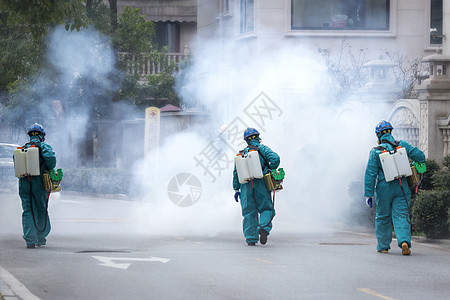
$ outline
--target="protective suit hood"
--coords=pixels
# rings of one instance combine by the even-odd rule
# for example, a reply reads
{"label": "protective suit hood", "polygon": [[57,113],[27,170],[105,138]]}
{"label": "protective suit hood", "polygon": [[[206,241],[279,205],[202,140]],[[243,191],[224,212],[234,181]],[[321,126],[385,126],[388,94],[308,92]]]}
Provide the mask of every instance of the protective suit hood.
{"label": "protective suit hood", "polygon": [[395,140],[393,136],[389,133],[384,133],[386,134],[383,134],[379,140],[381,145],[383,143],[380,141],[387,140],[393,142],[395,142]]}
{"label": "protective suit hood", "polygon": [[254,146],[258,146],[259,148],[260,144],[259,138],[254,138],[256,139],[252,139],[248,144]]}
{"label": "protective suit hood", "polygon": [[41,142],[41,140],[39,136],[37,135],[33,136],[30,137],[30,142]]}

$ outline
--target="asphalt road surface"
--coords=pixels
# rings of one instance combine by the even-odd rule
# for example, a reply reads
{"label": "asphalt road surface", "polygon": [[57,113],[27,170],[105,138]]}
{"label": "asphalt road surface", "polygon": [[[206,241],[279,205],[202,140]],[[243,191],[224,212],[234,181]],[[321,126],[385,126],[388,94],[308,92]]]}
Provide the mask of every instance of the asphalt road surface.
{"label": "asphalt road surface", "polygon": [[321,227],[298,224],[294,226],[279,213],[275,220],[275,226],[267,244],[250,247],[245,244],[239,225],[213,234],[177,234],[176,230],[168,233],[153,232],[151,228],[135,231],[140,222],[132,211],[145,209],[149,204],[127,201],[63,195],[51,206],[52,230],[45,247],[27,250],[21,237],[20,206],[17,194],[0,194],[0,280],[17,298],[28,299],[450,299],[450,247],[434,243],[413,243],[412,256],[403,256],[394,239],[389,254],[379,254],[376,250],[376,239],[373,233],[354,230],[338,230],[330,225]]}

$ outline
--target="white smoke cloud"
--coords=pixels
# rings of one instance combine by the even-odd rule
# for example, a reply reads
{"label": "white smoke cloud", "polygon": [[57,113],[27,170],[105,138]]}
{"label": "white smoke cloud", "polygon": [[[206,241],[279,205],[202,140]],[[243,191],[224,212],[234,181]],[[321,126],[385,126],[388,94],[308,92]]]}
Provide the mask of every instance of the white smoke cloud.
{"label": "white smoke cloud", "polygon": [[[196,59],[187,80],[181,84],[191,95],[195,90],[199,103],[210,110],[212,121],[204,127],[202,137],[217,130],[222,124],[229,124],[238,117],[251,127],[255,127],[260,131],[263,142],[281,156],[281,166],[287,171],[283,191],[277,193],[275,228],[277,222],[294,221],[290,226],[319,226],[329,222],[345,223],[352,217],[348,213],[349,206],[354,204],[348,192],[351,182],[362,182],[369,151],[376,143],[374,127],[384,112],[385,104],[381,102],[376,105],[362,104],[357,96],[344,106],[343,99],[337,99],[337,85],[327,72],[323,59],[303,46],[264,48],[255,53],[247,50],[243,41],[221,42],[210,40],[197,47]],[[231,184],[233,164],[223,171],[218,181],[213,182],[197,164],[185,168],[199,177],[204,185],[204,192],[214,195],[214,200],[205,196],[191,210],[197,210],[199,215],[215,215],[215,222],[205,231],[214,232],[231,228],[220,225],[229,224],[228,204],[232,201],[233,192]],[[263,127],[243,112],[262,91],[278,105],[282,113],[266,117]],[[187,148],[183,147],[183,160],[191,160],[202,151],[200,144],[205,148],[213,139],[211,133],[209,139],[192,139]],[[232,158],[236,152],[225,148],[227,155]],[[234,212],[233,221],[241,218]],[[209,211],[207,203],[214,203]],[[361,201],[363,201],[363,191],[361,186]],[[234,144],[234,151],[239,149]]]}
{"label": "white smoke cloud", "polygon": [[[233,164],[229,162],[243,146],[230,138],[229,131],[220,138],[217,130],[224,124],[230,125],[237,117],[248,126],[257,128],[261,133],[262,141],[281,156],[281,165],[286,171],[284,190],[277,193],[275,207],[278,213],[274,220],[274,230],[291,230],[305,226],[320,226],[328,222],[340,222],[348,218],[347,210],[352,201],[348,193],[348,186],[355,181],[361,181],[368,153],[375,141],[373,129],[381,114],[354,101],[348,104],[349,110],[344,110],[335,97],[335,82],[327,74],[326,67],[321,59],[301,46],[275,49],[269,48],[253,53],[236,41],[221,43],[211,40],[202,44],[184,82],[180,83],[181,98],[195,96],[200,106],[207,108],[211,115],[209,121],[173,134],[162,143],[158,152],[152,152],[148,161],[138,159],[131,169],[135,172],[133,188],[141,203],[132,205],[131,215],[138,221],[133,233],[166,234],[214,235],[224,231],[241,231],[241,207],[233,200],[232,178]],[[65,92],[77,78],[82,77],[97,82],[96,88],[107,91],[113,88],[113,84],[108,78],[114,71],[115,60],[110,43],[92,29],[72,33],[57,28],[50,36],[48,60],[60,73],[66,86],[61,89],[59,99],[66,100]],[[65,153],[73,153],[73,142],[63,138],[67,132],[71,132],[73,140],[80,141],[88,121],[87,114],[92,108],[93,97],[72,121],[65,120],[65,126],[48,134],[48,140],[60,157]],[[198,202],[188,207],[180,207],[171,202],[168,190],[169,181],[180,173],[194,174],[202,184],[202,195]],[[211,166],[209,170],[215,177],[208,173],[197,160],[211,143],[219,146],[228,159],[220,171]],[[244,112],[256,105],[254,101],[262,92],[280,108],[269,118],[253,119]],[[143,141],[136,135],[135,144],[128,147],[139,147]],[[237,140],[242,142],[243,129]]]}

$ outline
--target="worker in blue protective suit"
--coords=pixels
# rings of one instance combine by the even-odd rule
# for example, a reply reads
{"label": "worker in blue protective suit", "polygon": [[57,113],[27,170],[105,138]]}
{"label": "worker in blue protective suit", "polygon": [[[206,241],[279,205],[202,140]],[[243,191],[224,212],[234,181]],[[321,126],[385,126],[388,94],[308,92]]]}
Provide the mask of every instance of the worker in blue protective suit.
{"label": "worker in blue protective suit", "polygon": [[410,199],[411,195],[409,186],[405,177],[386,182],[379,156],[384,149],[391,152],[398,146],[405,148],[409,159],[420,163],[425,162],[425,156],[423,152],[417,148],[402,140],[397,142],[391,134],[393,127],[388,121],[381,121],[376,127],[375,132],[378,138],[379,146],[374,148],[370,151],[369,158],[365,173],[365,179],[364,194],[368,206],[372,207],[374,194],[376,202],[376,222],[377,250],[381,253],[388,253],[392,239],[392,223],[393,223],[398,245],[402,250],[402,255],[410,255],[411,240],[410,213]]}
{"label": "worker in blue protective suit", "polygon": [[28,134],[31,140],[23,147],[28,148],[33,145],[39,148],[40,156],[39,162],[40,164],[40,176],[28,176],[19,178],[19,193],[22,203],[23,212],[22,214],[23,236],[26,242],[28,248],[35,248],[35,246],[42,246],[46,244],[46,238],[49,233],[51,228],[48,213],[48,202],[49,192],[45,191],[42,175],[45,172],[53,169],[56,164],[56,157],[50,145],[44,142],[46,133],[43,127],[36,123],[28,129]]}
{"label": "worker in blue protective suit", "polygon": [[[246,241],[249,246],[254,246],[258,241],[262,244],[266,244],[268,236],[272,227],[272,220],[275,215],[273,204],[270,193],[267,189],[265,184],[264,179],[253,179],[246,183],[240,184],[237,171],[235,166],[233,173],[233,188],[236,192],[234,197],[237,202],[240,197],[243,219],[243,231]],[[243,151],[245,155],[252,149],[258,151],[262,170],[264,174],[272,169],[276,169],[280,163],[280,159],[277,153],[273,152],[268,146],[261,144],[260,134],[255,128],[247,128],[244,133],[244,139],[248,145]]]}

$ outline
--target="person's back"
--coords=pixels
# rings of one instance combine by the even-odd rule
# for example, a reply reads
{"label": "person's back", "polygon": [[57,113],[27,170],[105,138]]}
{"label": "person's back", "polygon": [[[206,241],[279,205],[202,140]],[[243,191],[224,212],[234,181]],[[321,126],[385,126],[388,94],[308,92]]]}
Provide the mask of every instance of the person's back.
{"label": "person's back", "polygon": [[28,248],[33,248],[36,246],[42,246],[46,244],[46,237],[49,233],[51,228],[47,210],[49,193],[45,190],[42,176],[45,172],[53,169],[56,165],[56,156],[50,145],[45,142],[45,132],[42,126],[38,124],[34,124],[28,131],[30,138],[30,142],[23,146],[26,148],[34,146],[39,148],[39,175],[35,176],[28,176],[19,178],[19,195],[21,199],[23,211],[22,215],[23,235]]}
{"label": "person's back", "polygon": [[[263,178],[255,178],[246,183],[240,183],[238,173],[235,166],[233,173],[233,188],[235,191],[235,199],[237,202],[240,195],[243,219],[243,233],[249,246],[254,246],[259,240],[261,244],[265,244],[268,236],[272,227],[272,220],[275,215],[275,210],[270,196]],[[248,145],[243,151],[245,156],[250,150],[258,151],[259,155],[261,168],[263,173],[269,170],[277,168],[280,162],[279,156],[267,146],[260,143],[259,132],[252,128],[248,128],[244,133],[244,139]]]}
{"label": "person's back", "polygon": [[377,125],[375,132],[378,138],[379,146],[372,149],[369,154],[369,159],[366,167],[365,176],[364,195],[369,206],[372,207],[372,197],[375,196],[376,204],[376,231],[378,243],[377,248],[380,253],[387,253],[390,248],[390,244],[392,240],[392,223],[397,237],[398,245],[402,250],[403,255],[410,255],[411,240],[410,215],[410,191],[406,177],[402,176],[394,180],[387,180],[385,176],[380,158],[380,154],[385,150],[391,153],[397,151],[397,147],[405,148],[408,158],[418,162],[425,162],[425,154],[417,148],[402,140],[397,142],[391,134],[393,127],[389,122],[383,121]]}

